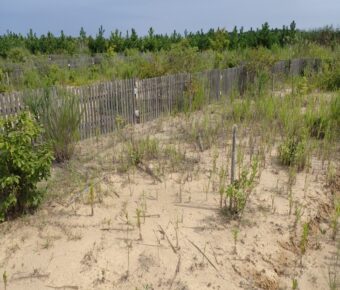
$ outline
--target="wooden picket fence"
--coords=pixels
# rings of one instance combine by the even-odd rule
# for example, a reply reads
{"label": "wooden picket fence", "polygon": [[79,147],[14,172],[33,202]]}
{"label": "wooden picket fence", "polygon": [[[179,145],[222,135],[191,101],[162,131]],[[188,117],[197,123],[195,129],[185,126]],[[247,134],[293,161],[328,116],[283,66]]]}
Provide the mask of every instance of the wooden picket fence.
{"label": "wooden picket fence", "polygon": [[[235,90],[241,92],[246,88],[247,84],[254,81],[254,76],[248,73],[243,66],[221,70],[214,70],[193,74],[178,74],[140,80],[136,79],[118,80],[86,86],[66,88],[67,92],[78,98],[79,102],[79,108],[83,114],[80,126],[80,137],[84,139],[113,132],[121,122],[132,124],[138,122],[146,122],[154,119],[164,114],[170,114],[174,111],[179,111],[183,110],[187,100],[191,101],[190,90],[193,81],[198,81],[202,86],[207,102],[211,102],[219,99],[223,96],[227,97]],[[28,92],[17,92],[0,94],[0,116],[7,117],[26,109],[25,102],[25,96],[41,96],[44,92],[43,88]],[[315,60],[298,59],[294,60],[277,62],[272,69],[273,75],[278,76],[298,75],[308,66],[316,70],[319,63]],[[56,88],[51,88],[52,96],[59,97]]]}

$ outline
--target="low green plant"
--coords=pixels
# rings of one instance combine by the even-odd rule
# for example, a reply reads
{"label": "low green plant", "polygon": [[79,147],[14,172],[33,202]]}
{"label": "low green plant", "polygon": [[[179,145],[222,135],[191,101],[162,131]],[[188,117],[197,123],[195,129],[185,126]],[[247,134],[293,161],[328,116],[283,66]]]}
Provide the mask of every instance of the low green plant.
{"label": "low green plant", "polygon": [[229,200],[229,207],[227,210],[229,213],[236,216],[241,214],[245,208],[246,202],[251,191],[258,171],[258,158],[254,158],[249,171],[244,169],[240,175],[240,179],[234,181],[234,183],[230,184],[227,188],[225,192],[226,196]]}
{"label": "low green plant", "polygon": [[3,279],[4,289],[6,290],[8,285],[8,280],[7,273],[5,270],[3,273]]}
{"label": "low green plant", "polygon": [[307,158],[307,143],[305,138],[300,136],[295,135],[291,135],[286,137],[284,141],[279,147],[278,153],[280,162],[284,165],[289,166],[296,166],[297,170],[301,170],[305,167]]}
{"label": "low green plant", "polygon": [[239,232],[239,228],[236,227],[232,229],[232,233],[234,242],[234,253],[237,253],[237,243]]}
{"label": "low green plant", "polygon": [[43,130],[31,116],[28,112],[24,112],[19,115],[5,119],[0,119],[0,170],[1,174],[0,179],[0,222],[8,218],[31,210],[37,207],[40,203],[43,196],[43,192],[37,189],[37,183],[50,175],[50,169],[53,158],[50,148],[47,144],[41,141]]}
{"label": "low green plant", "polygon": [[304,223],[303,226],[302,236],[301,238],[300,245],[300,249],[302,254],[305,254],[307,248],[309,232],[309,225],[308,223]]}
{"label": "low green plant", "polygon": [[298,288],[298,280],[295,278],[293,278],[292,281],[292,290],[297,290]]}

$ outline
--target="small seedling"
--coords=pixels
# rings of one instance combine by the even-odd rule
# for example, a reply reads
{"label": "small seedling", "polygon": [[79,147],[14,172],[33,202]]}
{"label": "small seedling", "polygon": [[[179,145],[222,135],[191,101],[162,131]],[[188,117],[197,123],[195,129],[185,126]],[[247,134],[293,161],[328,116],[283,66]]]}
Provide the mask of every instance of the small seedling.
{"label": "small seedling", "polygon": [[7,273],[5,270],[3,274],[3,279],[4,289],[6,290],[7,289],[8,281]]}
{"label": "small seedling", "polygon": [[296,278],[293,278],[292,281],[292,290],[297,290],[298,288],[298,282]]}
{"label": "small seedling", "polygon": [[238,172],[238,179],[242,178],[241,177],[241,173],[242,171],[241,169],[243,164],[244,158],[244,151],[241,146],[239,146],[239,150],[237,152],[237,156]]}
{"label": "small seedling", "polygon": [[294,230],[295,231],[296,231],[297,225],[303,214],[302,208],[297,204],[299,203],[296,203],[295,212],[295,218],[293,226]]}
{"label": "small seedling", "polygon": [[288,195],[289,207],[289,215],[291,215],[293,204],[293,199],[292,190],[290,190]]}
{"label": "small seedling", "polygon": [[92,183],[90,186],[89,195],[88,197],[91,208],[91,216],[95,215],[94,214],[94,202],[95,198],[94,187]]}
{"label": "small seedling", "polygon": [[133,192],[131,184],[131,180],[129,172],[127,175],[128,179],[129,188],[130,196],[133,196]]}
{"label": "small seedling", "polygon": [[234,252],[236,255],[237,251],[237,242],[239,233],[239,229],[235,227],[236,228],[233,228],[232,232],[234,243]]}
{"label": "small seedling", "polygon": [[308,188],[308,174],[305,175],[304,186],[304,197],[306,197],[306,193]]}
{"label": "small seedling", "polygon": [[183,186],[182,181],[180,181],[179,190],[179,195],[178,193],[179,199],[179,203],[182,203],[182,196]]}
{"label": "small seedling", "polygon": [[127,277],[129,276],[130,260],[130,250],[132,247],[132,241],[126,240],[127,248],[127,271],[126,275]]}
{"label": "small seedling", "polygon": [[289,166],[288,182],[288,188],[291,190],[293,186],[296,182],[296,180],[297,170],[295,166],[291,166],[290,168]]}
{"label": "small seedling", "polygon": [[139,230],[139,239],[142,240],[141,227],[141,215],[142,211],[138,208],[136,210],[137,222],[137,226]]}
{"label": "small seedling", "polygon": [[176,221],[175,225],[174,229],[175,227],[176,242],[176,249],[179,249],[179,245],[178,232],[179,227],[178,223],[179,225],[178,215]]}
{"label": "small seedling", "polygon": [[275,197],[273,194],[271,197],[271,205],[272,213],[275,213],[276,212],[275,201]]}
{"label": "small seedling", "polygon": [[8,285],[8,281],[7,272],[5,271],[2,275],[2,279],[4,283],[4,289],[6,290]]}
{"label": "small seedling", "polygon": [[142,210],[141,211],[143,214],[143,220],[144,218],[143,222],[145,223],[146,217],[147,208],[146,195],[144,191],[143,190],[142,199],[141,206]]}
{"label": "small seedling", "polygon": [[302,254],[305,254],[308,242],[309,229],[309,225],[308,223],[304,223],[303,225],[303,229],[300,245],[300,249]]}
{"label": "small seedling", "polygon": [[226,174],[226,170],[222,167],[220,170],[219,177],[219,186],[220,202],[220,208],[224,207],[223,206],[223,200],[225,189]]}
{"label": "small seedling", "polygon": [[207,185],[203,187],[205,188],[204,189],[206,196],[206,201],[208,200],[208,196],[211,180],[213,175],[213,171],[210,171]]}
{"label": "small seedling", "polygon": [[127,234],[126,232],[127,239],[126,237],[127,241],[129,238],[129,228],[130,224],[129,217],[127,210],[125,210],[125,215],[127,229],[126,227]]}

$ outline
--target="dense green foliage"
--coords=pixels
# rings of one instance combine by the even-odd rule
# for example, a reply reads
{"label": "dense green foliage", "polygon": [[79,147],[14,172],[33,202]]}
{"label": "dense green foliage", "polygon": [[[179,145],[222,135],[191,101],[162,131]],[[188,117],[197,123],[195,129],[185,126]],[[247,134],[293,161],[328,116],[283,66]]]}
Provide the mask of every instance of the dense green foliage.
{"label": "dense green foliage", "polygon": [[62,30],[59,37],[50,32],[45,35],[37,36],[31,29],[26,36],[10,32],[0,36],[0,56],[9,58],[12,54],[12,49],[20,47],[26,49],[33,54],[54,54],[65,53],[72,54],[87,51],[91,53],[119,52],[123,52],[129,49],[136,49],[142,52],[148,51],[153,52],[163,50],[169,50],[173,44],[178,43],[185,38],[191,47],[195,47],[201,51],[212,49],[216,51],[222,51],[226,49],[253,48],[261,46],[270,48],[276,45],[281,47],[295,42],[301,39],[323,45],[333,45],[340,40],[340,31],[331,27],[326,27],[318,30],[306,31],[297,30],[294,20],[289,26],[284,26],[280,29],[270,27],[268,23],[264,23],[260,29],[244,31],[242,26],[239,30],[236,26],[230,33],[224,29],[211,29],[206,32],[202,30],[195,33],[185,31],[183,35],[175,31],[171,34],[156,34],[153,28],[150,28],[146,36],[138,36],[136,30],[132,29],[124,35],[118,30],[112,31],[108,37],[105,37],[105,30],[101,25],[95,37],[88,36],[82,27],[78,37],[67,36]]}
{"label": "dense green foliage", "polygon": [[53,158],[48,146],[44,143],[40,143],[42,131],[41,127],[32,119],[28,113],[23,113],[17,117],[12,117],[8,119],[0,119],[0,222],[8,218],[35,208],[41,201],[43,193],[37,190],[37,183],[43,179],[45,179],[49,176],[51,163]]}
{"label": "dense green foliage", "polygon": [[306,57],[326,59],[324,70],[330,72],[323,75],[321,87],[327,89],[339,89],[339,58],[334,56],[339,55],[340,31],[329,27],[312,31],[301,31],[296,28],[295,21],[288,26],[284,26],[280,29],[272,29],[266,22],[260,29],[247,31],[235,28],[230,33],[224,29],[211,29],[207,32],[199,31],[195,33],[186,32],[182,35],[175,31],[170,35],[156,34],[151,27],[147,35],[140,37],[134,29],[124,35],[116,30],[106,37],[104,27],[100,27],[95,37],[88,36],[82,28],[78,37],[66,36],[62,30],[58,37],[49,32],[45,35],[37,36],[31,29],[26,36],[9,32],[0,36],[0,93],[8,91],[59,85],[63,86],[68,85],[76,86],[95,82],[115,79],[138,78],[149,78],[169,74],[188,72],[195,72],[217,68],[227,68],[246,63],[250,71],[258,72],[268,69],[276,60]]}

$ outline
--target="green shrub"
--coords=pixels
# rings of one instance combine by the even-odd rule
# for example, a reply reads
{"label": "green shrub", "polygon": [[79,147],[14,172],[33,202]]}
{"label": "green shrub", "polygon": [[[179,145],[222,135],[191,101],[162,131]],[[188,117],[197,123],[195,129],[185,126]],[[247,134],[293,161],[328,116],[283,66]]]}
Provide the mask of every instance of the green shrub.
{"label": "green shrub", "polygon": [[324,65],[323,68],[323,72],[320,77],[318,81],[320,87],[326,90],[336,90],[340,89],[340,60],[335,60],[332,62]]}
{"label": "green shrub", "polygon": [[229,207],[222,210],[226,213],[233,215],[238,215],[242,213],[246,205],[247,200],[253,188],[256,176],[258,172],[258,158],[254,158],[250,166],[250,170],[243,170],[240,176],[240,179],[235,181],[226,188],[225,192],[226,196],[229,200]]}
{"label": "green shrub", "polygon": [[75,146],[79,138],[79,130],[82,114],[79,106],[79,102],[77,97],[63,90],[59,89],[56,90],[56,95],[52,96],[51,91],[46,89],[42,96],[30,96],[26,99],[26,103],[32,112],[43,126],[45,130],[44,136],[46,140],[51,142],[53,148],[55,160],[58,162],[62,162],[71,158],[74,152]]}
{"label": "green shrub", "polygon": [[42,84],[42,79],[37,69],[31,69],[24,72],[23,81],[24,88],[25,87],[31,89],[40,87]]}
{"label": "green shrub", "polygon": [[298,170],[302,170],[305,166],[307,158],[306,142],[305,138],[296,135],[292,135],[287,137],[283,144],[280,144],[278,154],[279,152],[279,159],[282,164],[288,166],[296,166]]}
{"label": "green shrub", "polygon": [[18,116],[7,119],[0,119],[0,214],[0,223],[6,219],[28,211],[37,207],[41,201],[42,197],[42,193],[37,190],[37,183],[43,179],[45,179],[49,176],[51,163],[53,158],[50,150],[46,143],[41,143],[42,128],[32,119],[28,113],[23,113]]}
{"label": "green shrub", "polygon": [[30,56],[30,54],[28,50],[24,48],[18,47],[14,47],[9,50],[7,57],[12,61],[18,63],[23,63],[27,61],[27,60]]}

